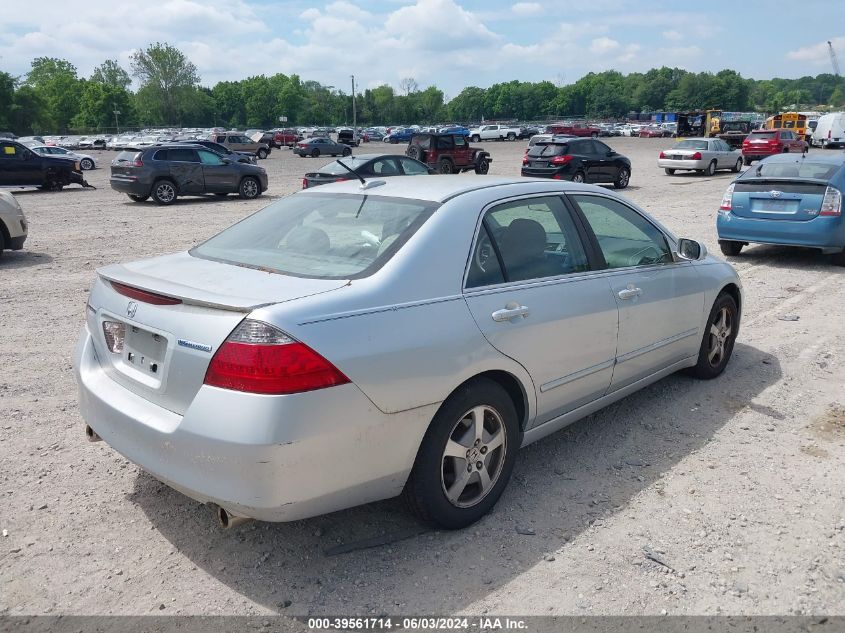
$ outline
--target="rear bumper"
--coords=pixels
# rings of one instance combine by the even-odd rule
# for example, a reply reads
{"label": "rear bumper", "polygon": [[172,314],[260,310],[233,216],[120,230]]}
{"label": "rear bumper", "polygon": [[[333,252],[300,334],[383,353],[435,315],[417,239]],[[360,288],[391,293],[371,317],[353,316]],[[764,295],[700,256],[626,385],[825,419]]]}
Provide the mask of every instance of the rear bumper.
{"label": "rear bumper", "polygon": [[709,161],[701,160],[684,160],[662,159],[658,159],[658,166],[661,168],[667,168],[679,170],[702,170],[707,168]]}
{"label": "rear bumper", "polygon": [[183,417],[158,406],[113,381],[103,372],[94,350],[90,333],[84,326],[74,354],[74,368],[79,388],[81,416],[106,443],[165,483],[200,502],[218,504],[234,514],[269,521],[287,521],[301,519],[397,495],[403,487],[415,459],[418,447],[436,408],[436,404],[393,415],[382,414],[354,384],[287,396],[261,396],[202,386]]}
{"label": "rear bumper", "polygon": [[569,165],[558,168],[521,167],[521,175],[525,177],[544,178],[553,178],[557,179],[570,180],[574,172],[570,169]]}
{"label": "rear bumper", "polygon": [[799,221],[746,218],[731,214],[719,213],[717,217],[717,232],[719,240],[725,240],[779,245],[798,246],[820,249],[827,252],[837,252],[845,248],[845,222],[842,217],[817,217],[811,220]]}
{"label": "rear bumper", "polygon": [[112,189],[119,192],[129,194],[142,196],[150,194],[151,184],[142,182],[138,180],[130,180],[123,178],[118,178],[112,177],[109,182]]}

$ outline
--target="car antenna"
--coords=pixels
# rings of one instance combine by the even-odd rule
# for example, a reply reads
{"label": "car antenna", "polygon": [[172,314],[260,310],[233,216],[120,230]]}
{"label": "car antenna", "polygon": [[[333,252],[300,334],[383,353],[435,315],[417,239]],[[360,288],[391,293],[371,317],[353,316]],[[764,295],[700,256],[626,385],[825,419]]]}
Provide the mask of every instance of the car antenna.
{"label": "car antenna", "polygon": [[348,171],[358,178],[361,182],[364,187],[366,183],[364,178],[353,169],[348,166],[339,159],[336,162],[346,169]]}

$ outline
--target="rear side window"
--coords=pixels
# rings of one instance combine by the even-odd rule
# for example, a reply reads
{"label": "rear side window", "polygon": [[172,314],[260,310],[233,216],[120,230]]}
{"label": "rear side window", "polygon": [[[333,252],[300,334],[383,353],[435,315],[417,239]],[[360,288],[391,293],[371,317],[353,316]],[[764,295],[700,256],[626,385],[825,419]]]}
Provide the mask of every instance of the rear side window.
{"label": "rear side window", "polygon": [[437,138],[437,150],[448,150],[454,147],[453,137],[449,136],[442,136]]}
{"label": "rear side window", "polygon": [[355,279],[369,276],[387,262],[430,216],[439,205],[428,201],[355,194],[306,194],[290,196],[274,203],[191,250],[191,255],[293,276],[326,279]]}
{"label": "rear side window", "polygon": [[170,161],[185,162],[200,162],[194,149],[186,148],[172,148],[168,150],[168,158]]}

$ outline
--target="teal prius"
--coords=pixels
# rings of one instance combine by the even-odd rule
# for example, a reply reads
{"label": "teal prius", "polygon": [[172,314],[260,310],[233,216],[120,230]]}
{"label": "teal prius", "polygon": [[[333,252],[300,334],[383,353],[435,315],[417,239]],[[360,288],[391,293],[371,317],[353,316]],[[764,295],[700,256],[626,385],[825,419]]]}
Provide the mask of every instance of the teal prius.
{"label": "teal prius", "polygon": [[783,154],[770,156],[745,172],[729,186],[724,195],[717,217],[717,229],[720,248],[725,255],[736,256],[749,243],[772,244],[812,248],[833,256],[835,264],[845,265],[845,223],[842,216],[842,199],[845,188],[845,152],[807,156]]}

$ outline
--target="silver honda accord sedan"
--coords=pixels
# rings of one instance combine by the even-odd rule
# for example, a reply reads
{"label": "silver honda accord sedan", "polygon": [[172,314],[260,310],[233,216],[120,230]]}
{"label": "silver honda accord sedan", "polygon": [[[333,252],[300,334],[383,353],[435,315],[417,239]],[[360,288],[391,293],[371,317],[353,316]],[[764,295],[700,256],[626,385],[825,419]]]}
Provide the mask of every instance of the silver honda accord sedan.
{"label": "silver honda accord sedan", "polygon": [[496,503],[511,475],[518,449],[682,368],[705,380],[720,375],[730,358],[739,325],[743,291],[734,269],[693,240],[679,239],[628,200],[600,187],[548,180],[419,176],[338,183],[305,190],[275,202],[189,251],[98,269],[74,361],[88,439],[102,440],[170,486],[199,501],[215,505],[223,526],[250,519],[287,522],[402,494],[415,516],[443,528],[462,528],[481,518]]}

